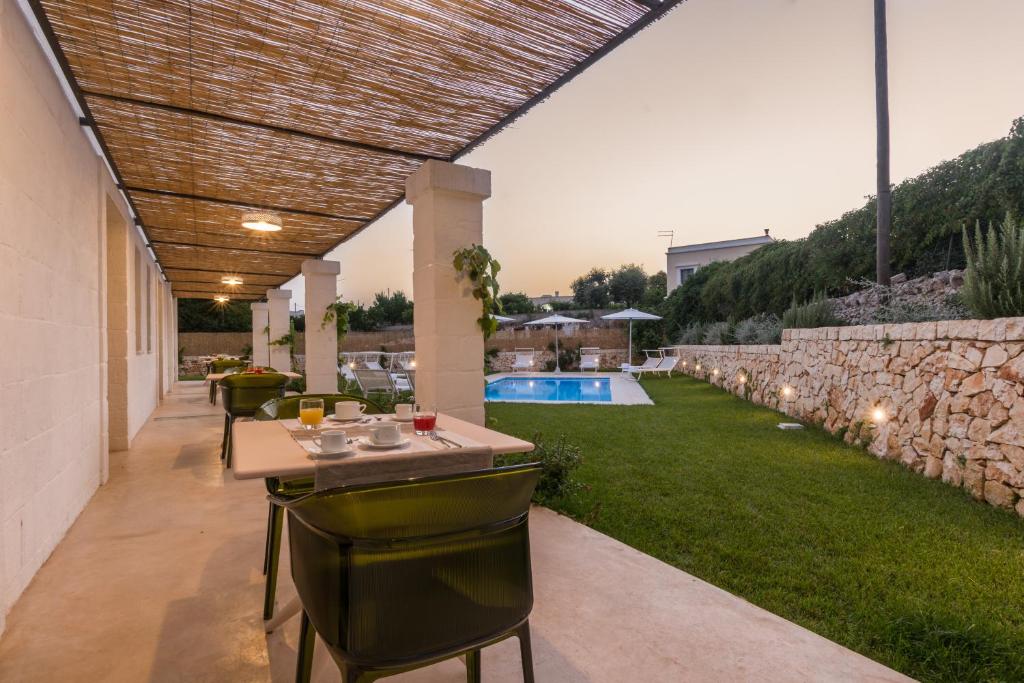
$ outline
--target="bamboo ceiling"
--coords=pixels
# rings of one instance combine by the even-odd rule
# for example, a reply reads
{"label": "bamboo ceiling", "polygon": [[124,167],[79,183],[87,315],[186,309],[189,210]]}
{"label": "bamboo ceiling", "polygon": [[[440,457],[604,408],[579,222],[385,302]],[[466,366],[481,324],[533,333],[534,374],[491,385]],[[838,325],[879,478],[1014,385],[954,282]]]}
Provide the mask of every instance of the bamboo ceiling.
{"label": "bamboo ceiling", "polygon": [[[176,295],[210,296],[222,291],[221,276],[237,273],[245,282],[231,290],[239,298],[254,298],[297,274],[304,259],[321,256],[383,214],[404,197],[404,179],[427,159],[456,160],[681,0],[301,0],[29,0],[93,127]],[[272,209],[282,215],[284,230],[257,234],[240,227],[241,213],[254,208]]]}

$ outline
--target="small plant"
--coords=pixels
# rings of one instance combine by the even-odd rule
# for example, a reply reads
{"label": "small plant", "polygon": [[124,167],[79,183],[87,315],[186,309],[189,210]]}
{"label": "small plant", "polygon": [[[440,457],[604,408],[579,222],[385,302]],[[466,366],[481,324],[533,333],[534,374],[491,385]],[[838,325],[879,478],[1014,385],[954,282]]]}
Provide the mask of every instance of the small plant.
{"label": "small plant", "polygon": [[693,322],[681,330],[678,343],[682,345],[700,345],[704,343],[705,324],[698,322]]}
{"label": "small plant", "polygon": [[734,339],[732,325],[727,322],[718,322],[707,325],[704,329],[703,343],[710,345],[727,345],[732,343]]}
{"label": "small plant", "polygon": [[735,342],[739,344],[754,344],[763,345],[780,343],[782,327],[780,319],[772,313],[763,313],[740,321],[735,327],[734,334]]}
{"label": "small plant", "polygon": [[327,306],[321,321],[321,330],[325,329],[328,325],[334,322],[337,330],[337,337],[340,343],[347,334],[349,330],[349,314],[356,308],[354,304],[343,302],[339,296],[336,300]]}
{"label": "small plant", "polygon": [[[579,346],[574,348],[567,344],[564,344],[559,347],[558,358],[558,367],[562,370],[568,370],[577,369],[578,353]],[[554,371],[556,364],[554,360],[545,361],[545,371],[549,372]],[[552,341],[547,348],[550,352],[555,353],[555,345]]]}
{"label": "small plant", "polygon": [[501,267],[499,262],[493,258],[485,247],[475,244],[453,253],[453,264],[459,280],[466,278],[470,280],[473,296],[481,302],[482,313],[478,322],[486,341],[497,329],[498,323],[493,314],[502,310],[498,297],[499,287],[496,277]]}
{"label": "small plant", "polygon": [[830,303],[823,292],[817,294],[809,301],[800,305],[794,297],[791,307],[784,314],[782,318],[782,329],[801,328],[815,328],[842,325],[841,321],[834,315],[831,303]]}
{"label": "small plant", "polygon": [[1024,315],[1024,226],[1014,217],[1008,214],[1002,226],[990,228],[987,235],[983,236],[979,224],[975,228],[975,237],[972,245],[965,228],[963,234],[964,250],[967,262],[963,286],[960,292],[963,302],[972,313],[983,318],[1012,317]]}
{"label": "small plant", "polygon": [[885,333],[880,343],[883,349],[887,349],[892,346],[895,342],[888,333]]}
{"label": "small plant", "polygon": [[542,473],[533,497],[534,502],[542,505],[551,503],[576,493],[583,489],[584,485],[574,479],[574,474],[583,461],[580,449],[577,445],[568,442],[565,436],[561,435],[553,442],[545,442],[541,434],[537,432],[532,439],[535,445],[534,451],[526,454],[499,455],[494,458],[496,467],[508,466],[533,462],[539,462],[543,468]]}
{"label": "small plant", "polygon": [[[295,325],[293,319],[289,323],[289,331],[284,335],[277,339],[268,342],[268,346],[287,346],[289,350],[290,368],[294,368],[294,362],[296,335]],[[269,325],[267,329],[269,333]]]}

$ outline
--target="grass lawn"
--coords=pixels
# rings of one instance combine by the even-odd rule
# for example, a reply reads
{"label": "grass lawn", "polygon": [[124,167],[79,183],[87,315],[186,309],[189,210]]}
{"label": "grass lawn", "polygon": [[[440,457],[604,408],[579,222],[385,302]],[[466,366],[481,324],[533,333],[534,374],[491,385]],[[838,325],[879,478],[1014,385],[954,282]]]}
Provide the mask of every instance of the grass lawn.
{"label": "grass lawn", "polygon": [[1015,515],[973,501],[962,491],[912,473],[897,464],[882,461],[815,428],[795,432],[776,429],[781,415],[741,400],[707,384],[686,377],[643,382],[656,406],[574,406],[490,404],[487,409],[494,428],[529,439],[537,431],[552,438],[562,433],[582,448],[585,460],[577,475],[590,489],[554,507],[619,540],[911,676],[928,681],[1024,681],[1024,522]]}

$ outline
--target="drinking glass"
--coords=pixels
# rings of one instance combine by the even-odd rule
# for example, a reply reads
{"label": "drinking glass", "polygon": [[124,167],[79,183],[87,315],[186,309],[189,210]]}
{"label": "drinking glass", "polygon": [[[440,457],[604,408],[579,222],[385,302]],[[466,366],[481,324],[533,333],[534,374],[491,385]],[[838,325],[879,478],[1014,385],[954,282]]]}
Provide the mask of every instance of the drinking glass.
{"label": "drinking glass", "polygon": [[436,407],[418,403],[414,405],[413,420],[414,429],[416,434],[422,436],[427,434],[435,429],[437,412]]}
{"label": "drinking glass", "polygon": [[299,410],[299,420],[303,427],[307,431],[316,429],[322,423],[324,416],[324,404],[323,399],[316,398],[300,399]]}

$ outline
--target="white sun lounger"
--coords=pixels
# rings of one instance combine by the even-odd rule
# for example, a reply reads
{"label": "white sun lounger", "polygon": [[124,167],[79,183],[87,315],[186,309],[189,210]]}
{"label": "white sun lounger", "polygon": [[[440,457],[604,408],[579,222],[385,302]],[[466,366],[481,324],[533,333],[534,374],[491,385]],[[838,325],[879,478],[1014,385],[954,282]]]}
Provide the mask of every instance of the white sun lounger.
{"label": "white sun lounger", "polygon": [[580,361],[579,368],[580,372],[591,370],[595,371],[599,370],[600,360],[599,348],[593,347],[587,347],[579,349],[580,357]]}
{"label": "white sun lounger", "polygon": [[638,375],[642,376],[644,372],[653,373],[664,373],[671,378],[671,371],[674,370],[679,359],[674,356],[666,356],[660,360],[656,366],[648,368],[642,368],[638,370]]}
{"label": "white sun lounger", "polygon": [[631,376],[635,374],[640,375],[644,372],[654,371],[664,359],[663,353],[659,350],[644,350],[647,357],[643,364],[639,365],[634,365],[627,363],[622,364],[620,367],[623,373],[629,374]]}
{"label": "white sun lounger", "polygon": [[530,371],[534,370],[534,362],[535,350],[532,348],[515,348],[515,359],[512,365],[512,372],[523,371]]}

